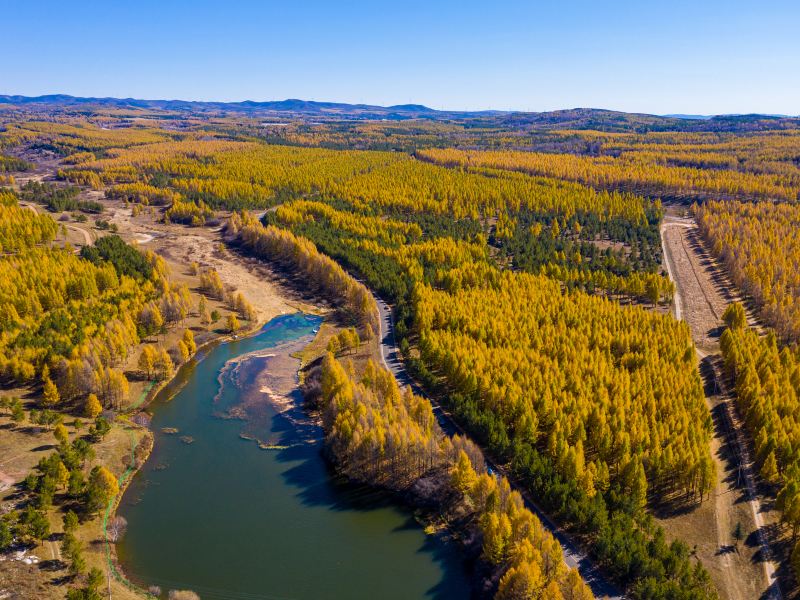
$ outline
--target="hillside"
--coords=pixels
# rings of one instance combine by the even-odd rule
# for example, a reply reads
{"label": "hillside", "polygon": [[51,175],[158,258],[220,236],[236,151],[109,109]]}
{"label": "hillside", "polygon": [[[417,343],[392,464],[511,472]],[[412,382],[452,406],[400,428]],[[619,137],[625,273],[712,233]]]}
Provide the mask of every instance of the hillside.
{"label": "hillside", "polygon": [[482,126],[544,130],[557,130],[570,129],[644,133],[652,131],[719,132],[744,132],[800,128],[800,117],[755,114],[703,116],[687,115],[656,115],[625,112],[594,108],[577,108],[543,112],[505,111],[490,110],[478,111],[458,111],[434,109],[420,104],[408,104],[385,106],[291,99],[271,101],[251,101],[231,102],[95,97],[78,97],[62,94],[37,96],[0,95],[0,105],[18,106],[33,110],[111,108],[147,109],[199,114],[210,113],[241,113],[254,116],[276,115],[349,120],[399,120],[422,119],[438,121],[475,121]]}

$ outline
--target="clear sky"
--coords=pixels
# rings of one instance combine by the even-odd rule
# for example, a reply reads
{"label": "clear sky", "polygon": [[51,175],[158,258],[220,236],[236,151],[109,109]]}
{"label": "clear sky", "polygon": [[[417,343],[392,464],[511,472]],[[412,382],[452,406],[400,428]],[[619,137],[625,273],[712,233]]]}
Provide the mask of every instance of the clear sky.
{"label": "clear sky", "polygon": [[592,1],[407,1],[403,2],[314,0],[150,1],[0,0],[4,24],[0,42],[0,93],[32,95],[63,92],[71,95],[229,101],[296,98],[379,104],[419,103],[442,109],[548,110],[577,107],[592,107],[654,113],[733,113],[750,112],[800,114],[800,0]]}

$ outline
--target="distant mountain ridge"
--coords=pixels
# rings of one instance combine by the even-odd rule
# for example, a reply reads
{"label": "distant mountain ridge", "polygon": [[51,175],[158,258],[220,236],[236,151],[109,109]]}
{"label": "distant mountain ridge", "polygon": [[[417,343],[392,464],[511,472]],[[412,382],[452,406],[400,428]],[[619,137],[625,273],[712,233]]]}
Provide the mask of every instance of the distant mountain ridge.
{"label": "distant mountain ridge", "polygon": [[150,100],[130,98],[96,97],[78,97],[61,94],[54,94],[33,97],[18,95],[0,95],[0,104],[29,105],[90,106],[104,106],[159,109],[164,110],[190,110],[194,111],[227,110],[250,112],[257,111],[346,116],[350,115],[362,118],[418,118],[457,115],[464,117],[503,114],[503,111],[441,111],[418,104],[408,104],[385,106],[314,101],[298,99],[289,99],[277,101],[257,101],[249,100],[238,102],[192,101],[182,100]]}
{"label": "distant mountain ridge", "polygon": [[96,107],[134,108],[197,113],[221,111],[230,111],[263,116],[288,115],[311,118],[368,120],[372,119],[405,120],[411,119],[454,120],[480,119],[490,125],[543,129],[595,129],[603,131],[630,131],[634,132],[661,131],[756,131],[772,129],[800,129],[800,117],[757,114],[731,115],[699,115],[689,114],[657,115],[590,108],[579,108],[542,112],[501,111],[497,110],[471,111],[452,111],[435,109],[419,104],[404,104],[384,106],[292,99],[268,101],[215,102],[211,101],[163,100],[103,97],[79,97],[63,94],[41,95],[43,96],[0,95],[0,105],[26,106],[32,109],[54,107],[73,109]]}
{"label": "distant mountain ridge", "polygon": [[770,119],[786,119],[799,118],[794,116],[783,114],[750,113],[749,113],[734,113],[730,114],[711,115],[689,114],[671,114],[663,115],[664,117],[685,119],[694,120],[706,120],[716,118],[733,118],[738,117]]}
{"label": "distant mountain ridge", "polygon": [[691,120],[706,120],[712,118],[712,115],[687,114],[682,114],[669,114],[663,115],[664,117]]}

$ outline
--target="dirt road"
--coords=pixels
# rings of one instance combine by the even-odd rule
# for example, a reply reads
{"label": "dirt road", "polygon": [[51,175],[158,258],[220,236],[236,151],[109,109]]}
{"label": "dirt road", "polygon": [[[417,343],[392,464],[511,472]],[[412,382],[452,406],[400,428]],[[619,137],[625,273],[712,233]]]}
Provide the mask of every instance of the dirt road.
{"label": "dirt road", "polygon": [[661,235],[667,269],[676,286],[675,303],[675,317],[687,322],[691,330],[693,338],[698,349],[709,353],[718,351],[718,341],[722,325],[721,317],[726,307],[734,298],[731,287],[717,270],[701,243],[694,222],[690,219],[666,217],[661,229]]}
{"label": "dirt road", "polygon": [[[72,246],[78,246],[76,252],[80,250],[80,246],[87,245],[92,245],[98,236],[96,231],[92,231],[91,226],[88,222],[83,224],[68,223],[57,221],[60,225],[64,225],[67,230],[76,234],[72,237],[77,240],[83,240]],[[21,202],[19,207],[25,208],[37,213],[47,214],[43,208],[29,203]],[[71,241],[68,237],[66,241]],[[55,217],[55,215],[50,216]]]}
{"label": "dirt road", "polygon": [[80,227],[75,225],[66,225],[66,228],[71,231],[75,232],[83,238],[84,245],[93,245],[94,239],[90,231],[85,228]]}
{"label": "dirt road", "polygon": [[[763,597],[778,600],[782,597],[775,578],[775,568],[764,532],[763,508],[756,491],[753,462],[731,394],[724,388],[720,366],[719,339],[723,325],[721,317],[729,303],[739,299],[736,290],[705,249],[693,219],[668,216],[662,225],[661,236],[667,270],[676,287],[674,308],[676,318],[684,320],[689,326],[701,363],[701,371],[706,381],[706,399],[714,421],[715,433],[711,443],[711,451],[717,467],[717,481],[711,500],[692,510],[660,515],[660,519],[669,535],[683,539],[697,548],[697,555],[709,571],[722,596],[734,600]],[[733,538],[739,524],[747,541],[743,544]]]}

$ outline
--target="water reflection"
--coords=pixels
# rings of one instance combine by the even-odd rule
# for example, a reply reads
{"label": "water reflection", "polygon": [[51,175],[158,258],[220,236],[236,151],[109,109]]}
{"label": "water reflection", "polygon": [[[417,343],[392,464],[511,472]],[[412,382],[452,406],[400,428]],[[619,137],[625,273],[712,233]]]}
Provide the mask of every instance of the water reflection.
{"label": "water reflection", "polygon": [[[322,431],[302,410],[293,381],[296,363],[288,359],[293,340],[303,342],[319,324],[318,318],[293,314],[273,320],[259,335],[211,349],[203,359],[180,376],[180,392],[155,407],[152,425],[157,440],[153,454],[127,491],[119,511],[129,520],[128,535],[118,549],[127,573],[139,583],[160,585],[163,590],[192,588],[204,598],[385,599],[433,598],[444,599],[469,597],[466,575],[456,549],[424,534],[412,515],[394,505],[385,494],[340,480],[321,457]],[[232,366],[230,360],[252,352],[258,355]],[[164,427],[176,428],[177,434],[161,433]],[[179,437],[188,435],[195,441],[186,445]],[[241,418],[218,418],[233,414]]]}

